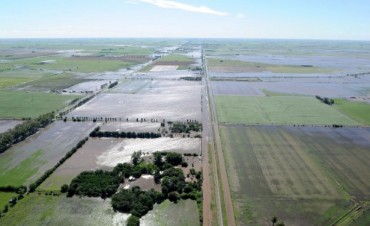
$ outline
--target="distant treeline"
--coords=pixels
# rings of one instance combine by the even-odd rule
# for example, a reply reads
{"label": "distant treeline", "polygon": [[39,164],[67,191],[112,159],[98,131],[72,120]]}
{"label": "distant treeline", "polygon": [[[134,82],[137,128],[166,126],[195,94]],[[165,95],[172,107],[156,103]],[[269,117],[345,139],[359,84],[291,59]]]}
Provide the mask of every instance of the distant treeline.
{"label": "distant treeline", "polygon": [[100,127],[96,127],[90,134],[90,137],[104,137],[123,138],[140,138],[149,139],[160,138],[161,136],[161,134],[159,133],[147,132],[142,133],[128,132],[118,132],[104,131],[100,131]]}
{"label": "distant treeline", "polygon": [[316,96],[317,99],[328,105],[333,105],[334,103],[334,99],[329,98],[325,97]]}
{"label": "distant treeline", "polygon": [[201,81],[202,79],[202,77],[181,77],[179,78],[183,80],[194,81]]}
{"label": "distant treeline", "polygon": [[46,126],[52,122],[54,118],[54,112],[52,112],[39,116],[38,118],[26,120],[26,121],[19,125],[15,126],[15,128],[11,129],[4,133],[0,134],[0,153],[4,152],[12,145],[24,140],[25,139],[29,136],[35,133],[41,128],[45,127]]}

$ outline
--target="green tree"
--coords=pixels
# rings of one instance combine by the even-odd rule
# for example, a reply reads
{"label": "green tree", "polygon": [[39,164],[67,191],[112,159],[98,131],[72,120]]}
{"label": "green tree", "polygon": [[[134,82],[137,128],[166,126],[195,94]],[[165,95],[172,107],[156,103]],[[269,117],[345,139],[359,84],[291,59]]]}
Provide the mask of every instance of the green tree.
{"label": "green tree", "polygon": [[128,218],[127,222],[127,226],[139,226],[140,224],[140,218],[139,218],[136,216],[132,215]]}
{"label": "green tree", "polygon": [[61,193],[66,193],[68,190],[69,186],[66,184],[65,184],[61,186]]}
{"label": "green tree", "polygon": [[131,159],[134,166],[135,164],[135,166],[139,164],[141,162],[141,158],[142,152],[140,151],[136,152],[134,152],[131,157]]}
{"label": "green tree", "polygon": [[272,226],[274,226],[275,225],[277,221],[277,217],[275,216],[273,216],[271,220],[272,224]]}

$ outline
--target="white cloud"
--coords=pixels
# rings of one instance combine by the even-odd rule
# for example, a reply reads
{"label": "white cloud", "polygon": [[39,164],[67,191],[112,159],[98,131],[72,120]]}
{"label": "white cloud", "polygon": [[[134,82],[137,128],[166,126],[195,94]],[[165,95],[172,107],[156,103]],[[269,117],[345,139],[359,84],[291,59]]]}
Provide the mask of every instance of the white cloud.
{"label": "white cloud", "polygon": [[161,8],[174,9],[178,9],[186,11],[199,13],[210,14],[221,16],[225,16],[229,13],[217,11],[205,6],[195,6],[178,2],[170,0],[135,0],[138,2],[148,3]]}
{"label": "white cloud", "polygon": [[244,19],[245,18],[245,14],[240,13],[236,15],[236,18],[240,19]]}

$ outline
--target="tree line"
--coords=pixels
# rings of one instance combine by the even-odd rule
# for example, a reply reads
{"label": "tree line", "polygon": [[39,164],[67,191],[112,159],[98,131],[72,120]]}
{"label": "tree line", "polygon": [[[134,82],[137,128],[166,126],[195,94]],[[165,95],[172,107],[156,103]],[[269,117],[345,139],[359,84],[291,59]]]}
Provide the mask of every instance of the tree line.
{"label": "tree line", "polygon": [[115,132],[109,131],[100,131],[100,127],[96,127],[90,134],[90,137],[103,137],[122,138],[136,138],[151,139],[160,138],[161,136],[161,134],[159,133],[147,132],[140,133],[130,132],[123,132],[113,131]]}
{"label": "tree line", "polygon": [[45,127],[53,121],[54,117],[54,112],[44,114],[34,119],[29,119],[27,120],[21,124],[14,127],[14,128],[7,131],[1,134],[0,135],[0,153],[1,153],[5,152],[8,148],[12,146],[12,145],[22,141],[28,137],[28,136],[32,135],[38,131],[41,128]]}
{"label": "tree line", "polygon": [[323,97],[316,95],[315,97],[322,102],[328,105],[333,105],[334,103],[334,99],[329,98],[325,97]]}

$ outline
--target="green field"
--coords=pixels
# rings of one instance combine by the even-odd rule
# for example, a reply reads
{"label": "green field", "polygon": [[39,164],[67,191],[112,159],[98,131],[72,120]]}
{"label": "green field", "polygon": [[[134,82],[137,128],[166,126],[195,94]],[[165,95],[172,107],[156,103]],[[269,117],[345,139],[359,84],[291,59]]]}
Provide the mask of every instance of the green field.
{"label": "green field", "polygon": [[217,108],[218,120],[222,123],[235,123],[258,124],[320,124],[329,125],[334,124],[353,125],[357,125],[357,122],[339,112],[334,108],[324,104],[313,97],[293,96],[274,96],[262,97],[240,96],[215,96],[215,101]]}
{"label": "green field", "polygon": [[39,171],[38,170],[39,166],[47,163],[47,161],[46,160],[42,160],[43,151],[41,150],[37,150],[30,156],[22,161],[15,167],[9,170],[8,170],[6,166],[9,161],[12,159],[6,158],[3,154],[1,159],[0,160],[0,167],[1,171],[0,176],[0,184],[1,186],[5,186],[9,185],[18,186],[22,185],[30,178],[35,174]]}
{"label": "green field", "polygon": [[370,158],[370,130],[363,128],[343,128],[339,129],[310,127],[266,126],[221,126],[221,136],[227,169],[235,210],[236,218],[240,225],[263,225],[268,224],[272,216],[276,216],[288,225],[330,225],[354,207],[356,203],[370,200],[370,168],[368,162]]}
{"label": "green field", "polygon": [[33,118],[43,114],[61,109],[69,104],[73,100],[82,96],[70,95],[60,95],[48,93],[32,92],[18,92],[4,91],[0,91],[0,118],[16,118],[31,117]]}
{"label": "green field", "polygon": [[[18,197],[18,194],[9,192],[0,192],[0,211],[2,211],[5,205],[9,204],[9,200],[14,197]],[[1,225],[1,221],[0,219],[0,223]]]}
{"label": "green field", "polygon": [[22,200],[3,217],[0,220],[0,225],[8,225],[6,226],[21,225],[37,226],[44,225],[63,225],[67,226],[74,225],[98,226],[103,225],[114,225],[114,221],[117,220],[116,224],[124,222],[120,219],[122,214],[114,212],[111,208],[109,199],[104,200],[97,198],[77,198],[79,197],[67,198],[64,196],[53,196],[39,195],[36,193],[27,196]]}
{"label": "green field", "polygon": [[55,57],[49,56],[51,57],[45,57],[31,58],[19,60],[15,60],[13,64],[22,65],[31,69],[56,70],[60,71],[79,72],[95,72],[114,71],[120,69],[126,68],[135,64],[119,60],[106,59],[102,57],[101,59],[87,59],[75,57],[62,58],[53,56]]}
{"label": "green field", "polygon": [[232,60],[213,58],[208,58],[208,63],[210,71],[223,72],[258,72],[269,71],[275,73],[296,73],[300,74],[323,73],[327,73],[331,70],[321,68],[313,67],[308,67],[293,65],[278,65],[258,63],[241,61],[236,60]]}
{"label": "green field", "polygon": [[342,99],[335,99],[335,108],[337,109],[351,118],[365,125],[370,125],[370,105],[369,103],[361,102],[355,102],[349,101]]}
{"label": "green field", "polygon": [[0,77],[0,89],[2,88],[11,87],[20,84],[28,82],[33,80],[32,78],[28,78],[16,77]]}
{"label": "green field", "polygon": [[65,73],[61,73],[63,74],[49,74],[44,76],[40,78],[24,84],[16,87],[19,88],[24,88],[28,90],[43,91],[57,90],[61,90],[67,88],[68,88],[79,83],[88,81],[90,80],[83,79],[71,74]]}

